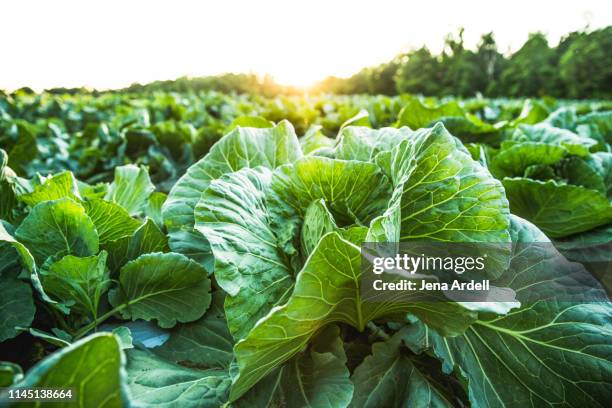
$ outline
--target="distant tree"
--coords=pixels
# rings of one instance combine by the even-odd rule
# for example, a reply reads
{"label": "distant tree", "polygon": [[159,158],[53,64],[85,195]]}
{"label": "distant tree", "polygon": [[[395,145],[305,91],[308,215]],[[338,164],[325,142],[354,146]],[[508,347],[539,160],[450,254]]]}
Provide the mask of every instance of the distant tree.
{"label": "distant tree", "polygon": [[546,95],[561,96],[563,90],[558,87],[558,71],[556,65],[556,58],[554,49],[550,48],[546,37],[541,33],[533,33],[521,48],[511,56],[499,79],[496,89],[497,94],[514,97],[525,96],[542,96]]}
{"label": "distant tree", "polygon": [[419,49],[408,53],[402,57],[400,66],[397,72],[396,79],[396,83],[397,91],[401,93],[419,93],[425,95],[438,95],[441,89],[442,73],[440,70],[440,63],[436,57],[435,58],[425,46]]}
{"label": "distant tree", "polygon": [[612,97],[612,26],[586,34],[575,34],[570,40],[566,38],[566,49],[560,57],[559,64],[560,76],[567,91],[567,96],[571,98],[607,98]]}

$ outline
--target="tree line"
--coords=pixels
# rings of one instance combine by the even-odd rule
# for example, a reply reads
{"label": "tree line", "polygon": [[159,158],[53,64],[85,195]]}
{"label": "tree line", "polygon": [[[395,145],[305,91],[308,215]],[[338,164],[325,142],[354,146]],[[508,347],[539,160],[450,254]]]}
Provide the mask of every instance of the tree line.
{"label": "tree line", "polygon": [[573,32],[563,37],[557,46],[550,46],[545,35],[541,33],[532,33],[520,49],[508,56],[499,51],[493,33],[484,34],[474,50],[466,48],[463,36],[464,30],[460,29],[457,34],[446,37],[443,51],[437,55],[424,46],[418,49],[399,55],[389,62],[373,67],[365,68],[347,79],[330,77],[318,84],[317,89],[324,91],[343,94],[379,94],[394,95],[400,93],[412,93],[433,96],[453,95],[467,97],[479,94],[492,97],[525,97],[550,96],[564,98],[612,98],[612,26],[597,30]]}

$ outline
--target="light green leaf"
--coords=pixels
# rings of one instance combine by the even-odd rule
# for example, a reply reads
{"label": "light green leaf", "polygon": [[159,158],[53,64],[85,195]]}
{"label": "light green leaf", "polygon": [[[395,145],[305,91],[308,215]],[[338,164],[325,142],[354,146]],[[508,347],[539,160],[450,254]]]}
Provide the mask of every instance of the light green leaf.
{"label": "light green leaf", "polygon": [[155,186],[151,182],[147,168],[142,166],[138,167],[134,165],[126,165],[115,168],[115,175],[113,183],[111,184],[107,193],[105,199],[121,206],[131,215],[135,215],[141,212],[144,208],[151,193],[155,190]]}
{"label": "light green leaf", "polygon": [[256,325],[244,340],[239,341],[234,348],[240,373],[234,378],[230,398],[231,402],[236,400],[274,369],[288,360],[305,346],[318,330],[330,323],[341,322],[348,324],[362,331],[368,322],[378,318],[406,313],[411,310],[436,327],[445,330],[447,334],[461,333],[472,321],[474,315],[459,306],[443,302],[418,302],[428,295],[423,292],[414,292],[413,302],[381,300],[363,301],[361,297],[360,279],[362,274],[360,248],[343,239],[336,233],[330,233],[323,238],[298,276],[293,294],[286,304],[276,308]]}
{"label": "light green leaf", "polygon": [[226,175],[212,182],[204,193],[195,210],[196,223],[195,228],[205,236],[210,243],[215,259],[215,276],[218,283],[230,296],[226,300],[227,319],[231,332],[238,338],[244,337],[253,325],[274,306],[285,302],[293,286],[293,273],[288,263],[287,256],[280,250],[277,235],[271,226],[274,221],[280,226],[286,220],[276,219],[269,211],[266,200],[270,188],[271,170],[261,167],[256,169],[245,168],[237,172]]}
{"label": "light green leaf", "polygon": [[396,127],[407,126],[414,130],[433,125],[436,120],[443,117],[462,116],[465,114],[462,108],[454,100],[438,106],[432,107],[424,105],[419,99],[414,98],[400,111]]}
{"label": "light green leaf", "polygon": [[93,199],[83,203],[86,213],[93,222],[98,233],[101,246],[110,241],[116,240],[123,237],[132,235],[137,228],[141,227],[141,222],[131,217],[126,210],[117,204],[99,199]]}
{"label": "light green leaf", "polygon": [[501,183],[493,178],[485,167],[472,159],[470,155],[457,139],[450,135],[442,125],[437,125],[432,128],[417,132],[410,141],[404,141],[390,152],[383,152],[377,156],[377,163],[390,174],[395,186],[395,191],[386,215],[397,221],[398,211],[401,215],[399,227],[399,242],[417,239],[431,239],[439,241],[462,242],[509,242],[507,217],[509,213],[508,205]]}
{"label": "light green leaf", "polygon": [[285,165],[275,171],[272,182],[272,187],[276,194],[303,219],[306,211],[312,202],[323,199],[339,226],[355,224],[367,225],[371,219],[383,212],[386,207],[391,189],[390,183],[375,164],[366,162],[350,161],[311,156],[307,156],[291,164]]}
{"label": "light green leaf", "polygon": [[65,256],[56,262],[42,268],[40,275],[43,287],[48,294],[66,308],[93,319],[97,317],[100,300],[102,296],[108,289],[111,283],[106,266],[107,253],[102,251],[99,255],[81,258],[70,255]]}
{"label": "light green leaf", "polygon": [[249,128],[270,128],[275,126],[274,122],[272,122],[260,116],[240,116],[232,121],[232,123],[227,127],[226,131],[230,131],[238,127]]}
{"label": "light green leaf", "polygon": [[612,207],[605,196],[598,191],[572,185],[562,185],[552,179],[546,182],[521,178],[504,178],[503,182],[511,207],[512,213],[524,218],[535,224],[549,236],[555,238],[567,236],[576,233],[589,230],[608,223],[612,221]]}
{"label": "light green leaf", "polygon": [[[124,358],[117,340],[112,334],[104,333],[99,333],[90,336],[58,351],[41,361],[28,372],[24,380],[17,385],[21,387],[34,387],[72,389],[74,401],[54,402],[53,407],[109,407],[118,408],[128,405],[127,390],[123,383],[125,376],[124,365]],[[17,407],[21,404],[13,404]]]}
{"label": "light green leaf", "polygon": [[149,198],[148,203],[145,209],[145,215],[150,218],[156,223],[159,228],[163,228],[163,223],[162,208],[167,198],[166,194],[159,192],[153,192]]}
{"label": "light green leaf", "polygon": [[87,215],[81,205],[68,198],[63,198],[58,200],[42,202],[34,207],[15,232],[16,238],[30,250],[37,263],[42,264],[49,256],[61,256],[71,254],[77,256],[90,256],[98,253],[99,243],[98,233],[92,221]]}
{"label": "light green leaf", "polygon": [[319,149],[331,148],[335,145],[335,140],[324,135],[321,129],[322,129],[322,125],[312,125],[308,130],[304,136],[300,140],[300,144],[304,154],[311,154]]}
{"label": "light green leaf", "polygon": [[335,151],[335,157],[339,159],[350,160],[371,161],[380,151],[389,151],[402,141],[410,138],[415,133],[407,127],[397,128],[391,128],[373,129],[365,127],[356,127],[350,126],[341,130],[339,134],[339,141]]}
{"label": "light green leaf", "polygon": [[139,406],[169,408],[173,407],[190,408],[219,408],[227,399],[228,390],[231,382],[228,375],[227,370],[200,370],[188,368],[165,361],[149,352],[141,350],[127,350],[128,362],[127,366],[128,378],[128,386],[130,390],[130,397],[133,403]]}
{"label": "light green leaf", "polygon": [[211,299],[210,292],[210,281],[205,270],[195,262],[182,255],[173,253],[154,253],[144,255],[126,264],[121,270],[119,277],[120,288],[111,290],[109,294],[110,303],[115,307],[120,309],[121,316],[126,319],[142,319],[148,321],[156,318],[160,327],[165,328],[173,327],[177,322],[189,322],[199,319],[209,307]]}
{"label": "light green leaf", "polygon": [[36,185],[33,192],[21,195],[17,198],[31,207],[45,201],[55,200],[66,197],[78,202],[82,199],[81,198],[77,184],[77,182],[72,172],[66,171],[52,176],[46,179],[40,184]]}
{"label": "light green leaf", "polygon": [[194,322],[177,325],[171,332],[167,341],[162,345],[153,349],[154,352],[170,361],[200,368],[228,368],[233,358],[233,338],[227,326],[223,308],[224,296],[222,291],[218,291],[212,294],[212,302],[210,307],[202,318]]}
{"label": "light green leaf", "polygon": [[547,118],[549,114],[549,112],[545,105],[542,103],[532,99],[526,99],[524,103],[521,111],[519,115],[512,123],[513,125],[520,124],[525,124],[529,125],[541,122]]}
{"label": "light green leaf", "polygon": [[208,270],[212,270],[210,249],[207,241],[202,235],[194,230],[194,208],[211,181],[220,177],[224,174],[236,171],[246,167],[263,166],[272,169],[283,164],[292,162],[302,155],[300,146],[292,125],[285,120],[274,127],[261,129],[238,127],[226,135],[213,146],[205,157],[190,167],[185,175],[174,185],[163,207],[163,220],[169,232],[169,245],[172,250],[184,254],[206,266]]}
{"label": "light green leaf", "polygon": [[526,125],[520,125],[512,136],[512,140],[519,142],[525,142],[527,141],[543,143],[553,145],[562,146],[568,150],[571,154],[582,156],[588,155],[591,147],[597,144],[595,140],[588,138],[582,137],[570,131],[553,127],[544,124],[532,126]]}
{"label": "light green leaf", "polygon": [[137,228],[132,234],[107,243],[103,246],[109,252],[108,263],[109,269],[113,272],[118,272],[122,266],[144,254],[154,252],[168,252],[168,245],[166,236],[161,232],[157,226],[151,219],[147,219],[144,223]]}
{"label": "light green leaf", "polygon": [[301,231],[301,237],[302,251],[306,257],[310,255],[322,237],[328,233],[333,231],[338,228],[335,222],[332,214],[328,210],[324,200],[322,198],[321,200],[312,202],[306,211],[303,224]]}

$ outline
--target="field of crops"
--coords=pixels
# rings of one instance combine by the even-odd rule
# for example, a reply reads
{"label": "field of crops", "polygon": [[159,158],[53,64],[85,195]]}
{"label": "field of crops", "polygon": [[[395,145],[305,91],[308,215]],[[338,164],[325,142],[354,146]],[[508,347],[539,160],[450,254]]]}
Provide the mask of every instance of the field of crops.
{"label": "field of crops", "polygon": [[[609,302],[612,225],[612,102],[541,99],[432,99],[409,96],[331,96],[266,98],[225,94],[121,93],[59,95],[19,92],[0,96],[0,388],[0,406],[8,406],[17,387],[64,390],[74,398],[41,406],[122,407],[311,407],[315,408],[442,407],[609,407],[612,402],[612,306]],[[526,244],[545,243],[576,263],[562,263],[541,245],[509,253],[497,278],[516,293],[516,303],[440,301],[368,302],[361,297],[361,245],[365,243],[417,241]]]}

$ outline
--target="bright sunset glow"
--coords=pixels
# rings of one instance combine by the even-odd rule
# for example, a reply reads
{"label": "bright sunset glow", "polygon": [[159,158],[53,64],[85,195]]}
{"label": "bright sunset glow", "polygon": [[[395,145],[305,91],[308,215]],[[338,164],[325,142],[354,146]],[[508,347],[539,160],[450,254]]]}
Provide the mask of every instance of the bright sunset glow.
{"label": "bright sunset glow", "polygon": [[611,2],[587,0],[575,2],[520,0],[498,6],[493,1],[420,1],[378,0],[374,2],[357,0],[259,1],[142,1],[138,0],[52,1],[21,0],[0,2],[0,47],[2,54],[0,69],[0,90],[28,86],[38,90],[55,86],[109,88],[123,87],[135,82],[145,83],[155,80],[233,72],[269,73],[281,84],[306,86],[329,75],[348,76],[364,67],[384,62],[400,52],[424,44],[435,50],[441,49],[444,33],[455,32],[459,26],[467,27],[465,37],[469,46],[475,45],[481,33],[494,30],[501,50],[515,49],[526,40],[528,32],[539,30],[545,32],[552,44],[569,31],[589,26],[596,28],[610,24]]}

